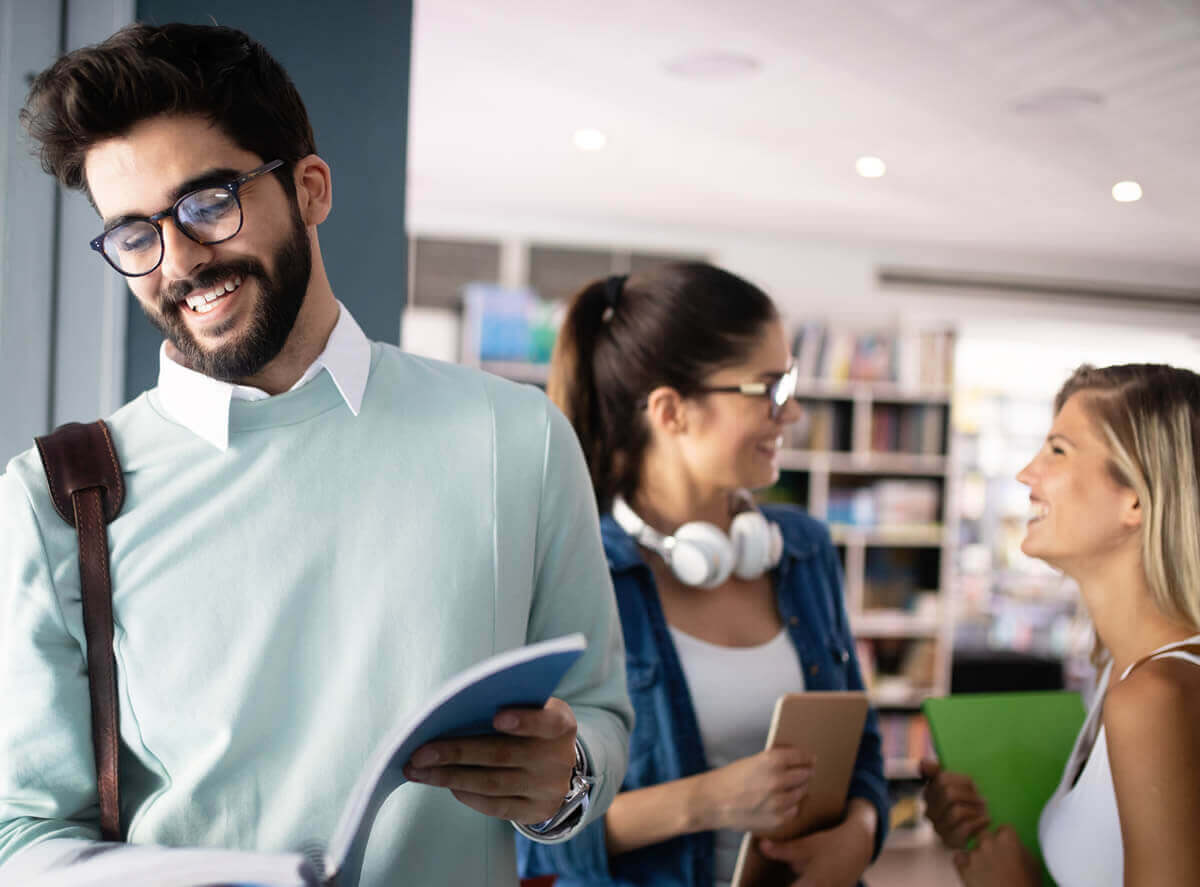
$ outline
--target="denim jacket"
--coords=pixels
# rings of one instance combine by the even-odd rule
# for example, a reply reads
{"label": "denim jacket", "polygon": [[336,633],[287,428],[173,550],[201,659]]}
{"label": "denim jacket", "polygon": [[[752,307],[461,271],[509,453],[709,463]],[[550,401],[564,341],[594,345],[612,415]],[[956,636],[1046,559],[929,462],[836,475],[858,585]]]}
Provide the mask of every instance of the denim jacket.
{"label": "denim jacket", "polygon": [[[652,573],[633,539],[607,514],[601,520],[604,546],[617,598],[626,647],[627,687],[637,714],[623,790],[632,790],[683,778],[709,770],[691,697],[658,597]],[[807,690],[856,690],[864,688],[843,599],[840,565],[826,526],[798,509],[784,506],[766,506],[762,513],[781,528],[784,544],[783,560],[772,572],[780,615],[801,661]],[[681,836],[608,859],[603,820],[597,820],[564,844],[538,845],[518,837],[518,857],[521,877],[557,873],[557,887],[598,887],[604,885],[671,887],[711,887],[715,880],[713,832],[703,832]],[[874,852],[877,856],[886,835],[889,808],[877,716],[873,709],[868,715],[848,795],[867,799],[879,813]]]}

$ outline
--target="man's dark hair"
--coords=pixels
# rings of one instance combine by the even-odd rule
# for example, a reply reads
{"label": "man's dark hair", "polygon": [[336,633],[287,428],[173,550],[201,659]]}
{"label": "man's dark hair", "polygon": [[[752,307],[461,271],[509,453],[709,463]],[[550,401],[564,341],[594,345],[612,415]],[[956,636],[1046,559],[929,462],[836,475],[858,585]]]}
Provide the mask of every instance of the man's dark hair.
{"label": "man's dark hair", "polygon": [[35,78],[19,119],[39,145],[42,167],[68,188],[87,189],[83,163],[88,150],[101,141],[126,134],[139,122],[163,114],[197,114],[208,118],[239,146],[258,155],[265,163],[279,158],[285,162],[277,174],[290,194],[293,190],[290,172],[297,160],[316,152],[313,133],[303,102],[287,73],[260,43],[232,27],[171,24],[156,26],[137,24],[125,27],[100,44],[67,53]]}

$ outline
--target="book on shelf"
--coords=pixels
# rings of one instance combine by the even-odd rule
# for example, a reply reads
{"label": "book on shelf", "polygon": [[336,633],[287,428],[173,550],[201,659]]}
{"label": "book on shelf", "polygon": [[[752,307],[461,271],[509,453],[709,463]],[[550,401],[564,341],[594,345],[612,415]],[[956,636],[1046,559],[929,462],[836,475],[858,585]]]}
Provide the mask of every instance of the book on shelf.
{"label": "book on shelf", "polygon": [[812,400],[804,400],[804,414],[801,420],[784,430],[785,444],[792,449],[822,452],[845,452],[850,450],[852,441],[852,405],[848,402]]}
{"label": "book on shelf", "polygon": [[935,479],[915,478],[898,479],[884,478],[864,484],[830,486],[826,518],[831,523],[862,527],[897,527],[919,525],[925,526],[937,524],[941,500],[940,483]]}
{"label": "book on shelf", "polygon": [[124,887],[195,887],[218,884],[239,884],[260,887],[355,887],[359,882],[365,849],[376,816],[384,801],[407,781],[402,770],[416,750],[434,739],[455,736],[477,736],[495,733],[492,722],[501,708],[543,707],[564,675],[587,647],[583,634],[576,633],[497,654],[467,669],[445,682],[421,708],[398,724],[380,743],[363,767],[327,844],[313,843],[306,852],[278,853],[199,848],[175,848],[121,844],[95,844],[78,853],[76,859],[38,878],[23,882],[29,887],[99,887],[118,883]]}
{"label": "book on shelf", "polygon": [[885,761],[903,761],[914,762],[934,756],[933,744],[927,721],[922,714],[915,712],[884,712],[879,715],[879,725],[882,743],[882,753]]}
{"label": "book on shelf", "polygon": [[932,578],[936,583],[938,560],[937,553],[909,547],[875,547],[866,551],[864,561],[862,606],[864,613],[874,610],[915,614],[918,604],[928,600],[928,596],[918,597],[918,593],[931,591],[922,587],[923,581]]}
{"label": "book on shelf", "polygon": [[922,388],[944,388],[950,385],[953,371],[954,333],[948,329],[911,331],[883,330],[858,330],[835,328],[817,320],[807,320],[798,327],[793,339],[793,353],[801,379],[817,379],[840,384],[855,382],[888,382],[910,390]]}
{"label": "book on shelf", "polygon": [[870,448],[873,452],[886,453],[903,453],[915,455],[945,455],[945,443],[946,407],[941,404],[901,404],[876,402],[871,407]]}
{"label": "book on shelf", "polygon": [[885,705],[909,705],[935,689],[937,645],[934,639],[925,637],[859,636],[856,640],[856,651],[865,684],[876,702]]}

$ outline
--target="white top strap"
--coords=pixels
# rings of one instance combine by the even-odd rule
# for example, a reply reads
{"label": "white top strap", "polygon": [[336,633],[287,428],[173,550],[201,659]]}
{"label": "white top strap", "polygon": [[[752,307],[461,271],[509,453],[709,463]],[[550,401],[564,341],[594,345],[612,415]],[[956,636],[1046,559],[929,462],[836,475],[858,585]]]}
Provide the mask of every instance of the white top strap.
{"label": "white top strap", "polygon": [[1136,661],[1126,668],[1120,679],[1123,680],[1136,668],[1149,661],[1164,658],[1180,659],[1191,663],[1200,667],[1200,633],[1187,639],[1162,646],[1146,656]]}

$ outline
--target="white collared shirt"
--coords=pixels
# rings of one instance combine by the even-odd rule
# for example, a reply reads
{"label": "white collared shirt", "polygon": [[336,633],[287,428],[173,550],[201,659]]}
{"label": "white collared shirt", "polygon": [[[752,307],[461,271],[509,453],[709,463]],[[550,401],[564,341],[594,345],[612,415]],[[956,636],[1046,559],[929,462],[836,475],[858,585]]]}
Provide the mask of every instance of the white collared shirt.
{"label": "white collared shirt", "polygon": [[[165,342],[160,349],[158,392],[161,405],[174,420],[222,451],[228,449],[230,408],[233,399],[262,400],[272,396],[261,389],[222,381],[203,375],[172,360],[167,354]],[[370,342],[347,309],[340,302],[338,319],[323,350],[290,390],[296,390],[315,378],[323,368],[328,371],[348,407],[356,417],[359,413],[370,369],[371,357]]]}

